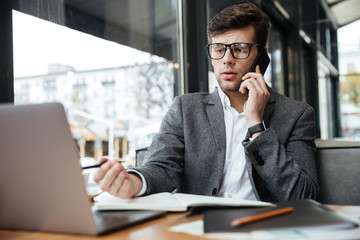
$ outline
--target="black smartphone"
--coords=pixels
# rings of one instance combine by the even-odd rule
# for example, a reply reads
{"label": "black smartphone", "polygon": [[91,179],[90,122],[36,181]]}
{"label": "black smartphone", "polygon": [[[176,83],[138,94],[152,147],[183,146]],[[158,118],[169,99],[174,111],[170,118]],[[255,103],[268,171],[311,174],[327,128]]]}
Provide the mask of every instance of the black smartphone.
{"label": "black smartphone", "polygon": [[264,75],[265,72],[270,62],[270,59],[264,47],[262,47],[260,51],[258,53],[251,67],[249,72],[255,72],[255,68],[258,64],[259,65],[261,74]]}

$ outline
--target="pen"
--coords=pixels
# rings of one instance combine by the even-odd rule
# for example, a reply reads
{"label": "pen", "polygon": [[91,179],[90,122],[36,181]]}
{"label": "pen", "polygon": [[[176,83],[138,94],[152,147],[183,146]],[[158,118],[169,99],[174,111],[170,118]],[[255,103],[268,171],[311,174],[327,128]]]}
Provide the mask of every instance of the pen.
{"label": "pen", "polygon": [[[103,163],[93,165],[82,167],[82,170],[88,169],[101,167],[103,164],[107,162],[108,161],[106,161],[102,162]],[[119,163],[123,163],[125,161],[118,161]]]}
{"label": "pen", "polygon": [[233,220],[231,223],[232,226],[238,226],[253,222],[264,219],[280,215],[294,211],[292,207],[287,207],[285,208],[279,209],[267,212],[241,218]]}

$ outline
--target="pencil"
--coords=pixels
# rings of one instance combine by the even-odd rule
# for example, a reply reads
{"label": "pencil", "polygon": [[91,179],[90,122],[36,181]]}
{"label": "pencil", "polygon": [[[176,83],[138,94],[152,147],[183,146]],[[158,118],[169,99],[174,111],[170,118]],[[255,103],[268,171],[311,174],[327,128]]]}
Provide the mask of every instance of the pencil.
{"label": "pencil", "polygon": [[264,219],[280,215],[287,213],[289,213],[293,211],[293,208],[291,207],[287,207],[285,208],[279,209],[267,212],[241,218],[233,220],[231,223],[232,226],[238,226],[250,223]]}
{"label": "pencil", "polygon": [[[102,162],[103,163],[93,165],[82,167],[82,170],[88,169],[101,167],[103,164],[107,162],[108,161],[106,161]],[[125,161],[118,161],[119,163],[123,163]]]}

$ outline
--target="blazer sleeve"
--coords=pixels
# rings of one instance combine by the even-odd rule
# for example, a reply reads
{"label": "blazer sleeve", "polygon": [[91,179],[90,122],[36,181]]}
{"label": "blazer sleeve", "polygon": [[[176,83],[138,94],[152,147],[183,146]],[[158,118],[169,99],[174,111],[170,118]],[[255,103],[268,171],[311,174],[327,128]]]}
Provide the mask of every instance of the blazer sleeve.
{"label": "blazer sleeve", "polygon": [[177,96],[174,100],[172,105],[163,120],[158,134],[154,138],[145,156],[143,165],[134,169],[138,171],[144,176],[147,182],[147,188],[144,195],[146,195],[157,192],[172,192],[179,184],[179,180],[183,172],[184,148],[184,143],[181,99]]}
{"label": "blazer sleeve", "polygon": [[250,166],[250,175],[260,200],[277,202],[309,198],[316,199],[318,192],[318,187],[316,174],[315,157],[315,153],[316,149],[314,141],[315,138],[314,133],[315,124],[314,119],[314,110],[308,106],[294,112],[289,119],[282,119],[274,117],[275,121],[270,121],[270,126],[263,133],[259,135],[252,141],[245,139],[243,143],[245,149],[246,159]]}

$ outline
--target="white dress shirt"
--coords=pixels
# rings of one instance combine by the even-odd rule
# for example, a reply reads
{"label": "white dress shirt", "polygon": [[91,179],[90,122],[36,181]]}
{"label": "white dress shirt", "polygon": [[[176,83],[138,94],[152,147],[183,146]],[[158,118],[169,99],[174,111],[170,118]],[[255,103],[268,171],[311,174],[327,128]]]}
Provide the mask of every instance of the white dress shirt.
{"label": "white dress shirt", "polygon": [[257,200],[250,182],[246,167],[246,162],[244,149],[242,142],[245,138],[248,129],[248,125],[245,116],[244,112],[239,113],[237,110],[232,107],[229,99],[219,87],[218,90],[223,107],[226,133],[226,157],[224,166],[222,183],[217,196],[228,198],[233,198],[253,200]]}

